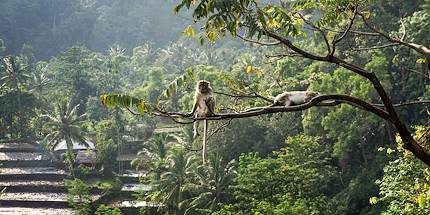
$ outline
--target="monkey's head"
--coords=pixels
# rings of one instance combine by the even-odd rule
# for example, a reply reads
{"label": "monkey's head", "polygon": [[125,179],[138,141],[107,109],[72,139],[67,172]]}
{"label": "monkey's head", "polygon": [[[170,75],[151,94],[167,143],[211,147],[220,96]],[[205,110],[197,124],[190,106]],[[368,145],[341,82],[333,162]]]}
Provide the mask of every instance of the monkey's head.
{"label": "monkey's head", "polygon": [[197,87],[199,91],[200,92],[206,94],[204,93],[209,93],[212,89],[211,90],[210,82],[205,80],[200,80],[197,85]]}

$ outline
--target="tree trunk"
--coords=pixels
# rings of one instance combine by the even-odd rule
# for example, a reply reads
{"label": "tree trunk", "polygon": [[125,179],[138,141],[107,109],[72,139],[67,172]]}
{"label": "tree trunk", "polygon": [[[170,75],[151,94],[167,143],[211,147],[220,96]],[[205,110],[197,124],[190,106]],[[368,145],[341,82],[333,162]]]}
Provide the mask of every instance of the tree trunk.
{"label": "tree trunk", "polygon": [[72,141],[70,137],[68,137],[66,138],[67,152],[66,159],[69,160],[65,163],[68,163],[68,167],[73,178],[75,178],[74,167],[74,162],[73,149],[73,145]]}

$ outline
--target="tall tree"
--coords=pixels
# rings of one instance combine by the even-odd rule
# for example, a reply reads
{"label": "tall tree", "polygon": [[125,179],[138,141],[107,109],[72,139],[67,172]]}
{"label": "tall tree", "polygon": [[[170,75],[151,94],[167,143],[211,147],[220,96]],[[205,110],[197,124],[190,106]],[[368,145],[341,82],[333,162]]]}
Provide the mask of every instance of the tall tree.
{"label": "tall tree", "polygon": [[[0,70],[0,89],[3,95],[6,92],[16,95],[18,110],[16,114],[19,122],[19,127],[18,131],[20,135],[18,135],[22,138],[24,134],[23,133],[24,123],[23,119],[22,104],[23,90],[25,91],[27,86],[27,82],[30,77],[28,73],[27,66],[22,61],[19,57],[12,56],[8,56],[1,59]],[[13,123],[11,119],[10,123]]]}
{"label": "tall tree", "polygon": [[229,187],[232,183],[235,176],[234,164],[234,160],[226,164],[224,163],[221,155],[217,154],[209,154],[208,165],[202,165],[197,168],[195,181],[187,185],[193,196],[189,201],[190,207],[184,212],[187,214],[192,214],[197,213],[200,211],[206,211],[210,212],[217,211],[221,205],[229,202],[232,197],[230,196]]}
{"label": "tall tree", "polygon": [[195,167],[195,158],[192,156],[188,156],[184,149],[176,148],[170,151],[166,161],[165,171],[161,174],[159,179],[152,177],[151,182],[152,190],[143,197],[150,201],[160,203],[159,211],[168,214],[184,214],[184,212],[187,208],[186,200],[188,200],[186,186],[191,180]]}
{"label": "tall tree", "polygon": [[[378,36],[382,39],[386,39],[398,45],[405,46],[423,55],[430,53],[430,49],[424,45],[406,41],[402,38],[395,38],[381,31],[372,24],[369,19],[371,12],[367,6],[368,2],[351,0],[343,1],[308,0],[302,1],[271,3],[261,3],[257,0],[225,1],[219,2],[214,0],[207,1],[184,0],[174,9],[177,13],[183,8],[193,8],[193,16],[196,21],[202,22],[204,33],[199,34],[199,38],[207,37],[210,41],[214,41],[227,33],[241,38],[247,41],[261,45],[278,45],[285,48],[283,56],[300,56],[308,59],[332,64],[345,69],[362,78],[372,86],[382,104],[377,105],[358,97],[344,94],[330,94],[318,96],[306,104],[290,107],[283,107],[263,108],[242,113],[236,113],[220,114],[212,118],[217,120],[235,118],[251,117],[263,114],[272,113],[303,110],[318,105],[337,105],[341,103],[346,103],[365,110],[378,116],[394,126],[402,139],[404,148],[410,151],[419,159],[430,166],[430,154],[424,150],[412,136],[405,122],[400,118],[396,107],[404,105],[394,105],[383,84],[375,71],[369,70],[358,62],[349,61],[346,55],[342,53],[345,48],[339,45],[349,38],[354,38],[355,33],[363,29],[357,23],[365,25],[364,31],[371,31],[367,33]],[[314,52],[305,46],[302,39],[308,28],[312,29],[315,34],[322,38],[325,48],[324,52]],[[159,115],[172,116],[179,118],[192,118],[189,114],[171,113],[165,111],[161,108],[153,106],[150,111],[155,110]],[[135,101],[122,103],[123,107],[141,104],[142,102]],[[194,30],[190,27],[185,30],[187,35],[191,36],[195,35]],[[184,82],[179,77],[172,85],[177,86]],[[411,102],[406,104],[422,104],[427,102]],[[106,105],[109,97],[103,97],[103,101]],[[251,66],[247,71],[253,71]],[[116,101],[108,104],[118,104]],[[141,114],[146,111],[141,109]],[[172,86],[171,91],[176,88]]]}
{"label": "tall tree", "polygon": [[70,102],[64,102],[56,104],[53,114],[42,115],[47,118],[48,122],[46,125],[50,132],[46,135],[45,140],[49,146],[53,149],[62,141],[66,141],[67,146],[66,163],[71,172],[74,178],[74,172],[73,167],[74,163],[73,146],[73,142],[78,142],[78,144],[82,144],[87,145],[86,138],[86,132],[82,128],[82,124],[84,123],[85,115],[78,115],[77,113],[79,105],[74,105]]}

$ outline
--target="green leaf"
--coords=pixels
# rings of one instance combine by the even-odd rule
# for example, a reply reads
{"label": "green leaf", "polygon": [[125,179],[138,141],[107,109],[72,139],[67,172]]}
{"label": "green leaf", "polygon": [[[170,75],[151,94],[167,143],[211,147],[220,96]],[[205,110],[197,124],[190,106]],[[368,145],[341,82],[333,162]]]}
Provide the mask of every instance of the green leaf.
{"label": "green leaf", "polygon": [[262,11],[258,10],[257,13],[258,18],[264,29],[265,27],[266,29],[266,21],[264,15]]}
{"label": "green leaf", "polygon": [[426,60],[425,58],[420,58],[416,60],[416,63],[421,64],[425,64]]}
{"label": "green leaf", "polygon": [[252,73],[253,69],[253,67],[249,65],[248,65],[246,69],[246,72],[248,75]]}
{"label": "green leaf", "polygon": [[396,151],[390,148],[387,149],[387,154],[391,154]]}
{"label": "green leaf", "polygon": [[183,31],[183,35],[184,34],[188,37],[195,37],[195,32],[193,28],[191,27],[193,26],[189,26]]}
{"label": "green leaf", "polygon": [[421,208],[425,208],[426,206],[426,199],[425,195],[421,194],[420,194],[417,199],[418,206]]}
{"label": "green leaf", "polygon": [[371,197],[370,199],[369,197],[369,202],[372,206],[373,205],[377,204],[378,200],[378,198],[376,197]]}
{"label": "green leaf", "polygon": [[192,67],[189,67],[186,69],[187,77],[193,77],[194,75]]}
{"label": "green leaf", "polygon": [[198,36],[197,41],[198,39],[198,43],[202,46],[204,45],[204,34],[203,33],[199,33]]}
{"label": "green leaf", "polygon": [[145,112],[145,103],[143,101],[139,101],[138,106],[138,111],[142,116]]}
{"label": "green leaf", "polygon": [[122,94],[105,94],[107,95],[102,95],[100,96],[100,100],[101,104],[109,108],[116,107],[122,107],[131,109],[136,108],[137,108],[139,113],[142,115],[149,110],[151,106],[142,99]]}
{"label": "green leaf", "polygon": [[184,85],[194,77],[194,74],[191,67],[186,69],[186,73],[178,77],[171,82],[170,83],[166,88],[162,94],[162,96],[166,98],[170,98],[173,94],[173,93],[177,91],[177,89],[183,86]]}

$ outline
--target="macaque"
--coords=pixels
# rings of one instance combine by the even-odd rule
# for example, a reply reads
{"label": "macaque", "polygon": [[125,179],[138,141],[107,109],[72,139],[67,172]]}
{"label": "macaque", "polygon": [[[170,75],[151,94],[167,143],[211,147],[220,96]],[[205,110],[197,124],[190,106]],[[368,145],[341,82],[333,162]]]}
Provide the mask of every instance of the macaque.
{"label": "macaque", "polygon": [[[195,118],[201,118],[215,115],[214,114],[215,102],[212,95],[213,91],[210,85],[210,82],[204,80],[200,80],[197,84],[195,90],[194,102],[192,112]],[[202,149],[202,154],[203,164],[207,163],[206,162],[207,152],[207,134],[208,124],[207,120],[204,120],[204,129]],[[194,129],[193,136],[194,139],[199,135],[198,130],[199,125],[199,121],[195,121],[193,128]]]}
{"label": "macaque", "polygon": [[320,93],[319,92],[307,91],[291,91],[289,92],[284,92],[280,94],[275,97],[273,106],[290,106],[303,104],[308,102],[313,98],[320,95]]}

